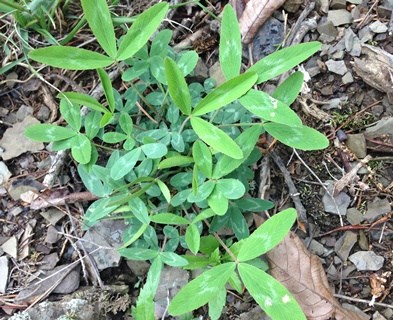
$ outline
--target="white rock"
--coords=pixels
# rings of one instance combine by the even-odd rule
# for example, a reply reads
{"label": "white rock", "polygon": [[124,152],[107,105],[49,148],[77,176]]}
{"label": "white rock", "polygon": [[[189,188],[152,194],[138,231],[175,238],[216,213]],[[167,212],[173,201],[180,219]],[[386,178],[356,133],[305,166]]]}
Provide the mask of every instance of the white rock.
{"label": "white rock", "polygon": [[4,294],[6,291],[7,286],[8,282],[8,274],[9,270],[8,261],[8,257],[4,256],[2,257],[0,257],[0,293]]}
{"label": "white rock", "polygon": [[378,20],[369,25],[371,31],[372,31],[376,33],[383,33],[387,31],[388,29],[388,27],[384,24]]}
{"label": "white rock", "polygon": [[384,263],[384,258],[381,256],[376,255],[373,251],[359,251],[349,256],[348,260],[349,259],[355,265],[358,271],[376,271],[382,268],[382,267]]}
{"label": "white rock", "polygon": [[4,162],[0,161],[0,185],[2,185],[6,183],[8,181],[12,174],[11,173],[8,169],[8,168]]}

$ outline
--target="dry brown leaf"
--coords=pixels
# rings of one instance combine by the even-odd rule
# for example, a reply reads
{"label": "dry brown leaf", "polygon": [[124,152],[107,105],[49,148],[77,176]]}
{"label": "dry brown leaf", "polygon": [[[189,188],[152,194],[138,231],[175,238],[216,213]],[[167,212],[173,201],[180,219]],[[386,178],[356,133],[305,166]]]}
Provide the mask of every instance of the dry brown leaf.
{"label": "dry brown leaf", "polygon": [[290,233],[281,243],[267,254],[267,257],[271,268],[270,273],[286,287],[294,296],[302,308],[308,320],[326,320],[335,317],[336,320],[362,320],[355,312],[344,309],[334,297],[329,286],[325,272],[318,257],[310,253],[296,234]]}
{"label": "dry brown leaf", "polygon": [[238,13],[239,19],[240,29],[243,43],[247,44],[251,42],[258,30],[263,24],[273,13],[277,9],[282,6],[285,2],[285,0],[249,0],[246,5],[242,14]]}

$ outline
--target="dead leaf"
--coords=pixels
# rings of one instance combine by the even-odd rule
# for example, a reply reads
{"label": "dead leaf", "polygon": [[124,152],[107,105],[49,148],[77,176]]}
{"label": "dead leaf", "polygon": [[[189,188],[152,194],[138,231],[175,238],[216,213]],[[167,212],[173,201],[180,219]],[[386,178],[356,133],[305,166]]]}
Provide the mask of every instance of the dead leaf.
{"label": "dead leaf", "polygon": [[318,257],[310,253],[296,234],[290,233],[281,243],[267,254],[267,257],[271,268],[270,273],[286,287],[294,296],[302,308],[308,320],[327,320],[334,316],[336,320],[360,320],[361,318],[354,312],[344,309],[334,297],[328,283],[327,278],[322,265]]}
{"label": "dead leaf", "polygon": [[[242,35],[242,42],[246,44],[250,43],[253,39],[258,30],[273,13],[277,9],[282,6],[285,2],[285,0],[249,0],[245,6],[244,10],[242,14],[238,12],[241,35]],[[237,4],[236,8],[240,7]]]}

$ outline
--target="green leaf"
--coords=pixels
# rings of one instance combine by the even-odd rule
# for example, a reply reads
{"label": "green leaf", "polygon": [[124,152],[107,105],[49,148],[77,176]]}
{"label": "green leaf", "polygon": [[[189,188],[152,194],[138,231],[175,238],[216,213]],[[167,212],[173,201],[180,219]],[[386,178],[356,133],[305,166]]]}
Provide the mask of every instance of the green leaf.
{"label": "green leaf", "polygon": [[230,103],[244,95],[255,83],[257,79],[257,75],[251,72],[247,72],[232,79],[227,81],[218,87],[216,88],[200,101],[191,114],[194,115],[199,116],[218,109]]}
{"label": "green leaf", "polygon": [[219,59],[221,68],[226,79],[228,80],[235,77],[239,75],[240,71],[241,63],[242,52],[241,37],[239,25],[235,12],[231,5],[229,4],[224,7],[221,27],[219,49]]}
{"label": "green leaf", "polygon": [[198,202],[200,202],[208,198],[209,196],[212,192],[216,184],[215,181],[209,180],[205,182],[198,187],[196,193],[192,193],[188,196],[187,201],[191,203]]}
{"label": "green leaf", "polygon": [[196,117],[192,117],[190,121],[193,129],[198,136],[202,140],[216,150],[226,155],[235,159],[239,159],[243,158],[243,153],[239,146],[223,131],[212,124],[200,118]]}
{"label": "green leaf", "polygon": [[109,113],[109,110],[108,110],[100,103],[95,99],[89,95],[75,92],[65,92],[58,95],[61,96],[59,97],[64,96],[71,101],[71,102],[76,104],[85,106],[93,110],[105,113]]}
{"label": "green leaf", "polygon": [[227,295],[225,287],[221,287],[216,289],[216,293],[208,303],[209,309],[209,315],[211,320],[217,320],[221,317],[222,310],[226,303],[226,295]]}
{"label": "green leaf", "polygon": [[123,177],[129,173],[134,167],[136,163],[139,159],[141,154],[141,150],[142,149],[139,148],[132,150],[127,153],[118,159],[112,166],[110,174],[112,179],[117,180],[121,179]]}
{"label": "green leaf", "polygon": [[171,200],[171,196],[170,191],[166,184],[162,181],[158,179],[157,178],[156,182],[162,193],[165,199],[169,204]]}
{"label": "green leaf", "polygon": [[208,203],[211,208],[216,214],[220,216],[225,215],[228,209],[229,203],[228,204],[228,200],[216,187],[211,194],[208,199]]}
{"label": "green leaf", "polygon": [[120,44],[118,52],[118,60],[123,60],[127,59],[131,57],[142,48],[157,29],[163,20],[168,10],[169,6],[167,2],[161,2],[151,7],[147,10],[140,14],[136,19],[127,33],[123,38]]}
{"label": "green leaf", "polygon": [[195,161],[194,160],[192,157],[182,156],[172,156],[174,157],[170,157],[161,161],[158,166],[158,169],[164,169],[191,164]]}
{"label": "green leaf", "polygon": [[187,265],[188,263],[187,259],[186,259],[175,253],[171,252],[161,252],[160,255],[161,257],[163,262],[168,265],[174,267],[183,267]]}
{"label": "green leaf", "polygon": [[293,320],[306,320],[306,318],[297,302],[288,290],[279,282],[265,272],[251,265],[244,263],[240,263],[238,266],[238,270],[241,278],[247,289],[250,294],[264,311],[270,316],[272,320],[290,319]]}
{"label": "green leaf", "polygon": [[98,112],[92,111],[87,114],[84,119],[84,124],[85,130],[87,137],[92,140],[94,138],[95,138],[99,131],[100,130],[99,123],[101,120],[102,116],[100,112]]}
{"label": "green leaf", "polygon": [[95,175],[90,172],[88,172],[86,167],[82,165],[78,165],[78,173],[84,185],[90,192],[99,197],[104,197],[108,195],[112,192],[112,188],[103,184],[101,180]]}
{"label": "green leaf", "polygon": [[99,75],[100,81],[101,81],[105,96],[109,106],[111,113],[113,113],[115,109],[115,99],[111,80],[109,76],[106,71],[100,68],[97,71]]}
{"label": "green leaf", "polygon": [[257,90],[251,89],[248,93],[239,99],[240,103],[249,111],[265,120],[271,121],[277,123],[285,124],[291,126],[301,126],[302,124],[301,119],[297,115],[292,109],[282,102],[270,96],[266,93]]}
{"label": "green leaf", "polygon": [[117,132],[107,132],[103,134],[102,139],[104,142],[113,144],[116,143],[123,141],[126,139],[127,139],[127,135]]}
{"label": "green leaf", "polygon": [[127,236],[123,236],[124,244],[119,248],[117,249],[123,249],[128,247],[133,243],[139,239],[146,230],[149,225],[150,224],[142,224],[136,232],[132,234],[132,236],[128,238],[125,237]]}
{"label": "green leaf", "polygon": [[174,316],[189,312],[198,308],[206,304],[217,295],[217,289],[224,287],[228,279],[235,268],[235,263],[229,262],[215,267],[203,273],[180,290],[180,291],[171,302],[168,309],[170,314]]}
{"label": "green leaf", "polygon": [[161,56],[165,57],[167,54],[168,50],[168,46],[173,34],[173,32],[172,31],[168,29],[164,29],[158,33],[157,34],[154,38],[151,45],[150,52],[150,57],[157,56]]}
{"label": "green leaf", "polygon": [[303,85],[304,75],[302,72],[298,71],[292,74],[282,83],[278,86],[272,95],[272,97],[284,103],[289,106],[295,101],[300,92]]}
{"label": "green leaf", "polygon": [[166,155],[168,151],[167,147],[164,144],[160,143],[147,143],[149,144],[142,145],[141,148],[144,153],[146,156],[147,157],[151,159],[157,159],[162,157]]}
{"label": "green leaf", "polygon": [[160,213],[150,217],[150,220],[153,222],[161,224],[180,225],[187,225],[190,223],[189,220],[186,219],[180,216],[176,215],[172,213]]}
{"label": "green leaf", "polygon": [[62,140],[70,138],[77,134],[75,131],[68,128],[62,127],[56,125],[48,124],[37,124],[28,127],[25,131],[25,135],[29,138],[36,141],[45,142],[50,142]]}
{"label": "green leaf", "polygon": [[184,77],[191,73],[194,68],[196,67],[198,60],[199,57],[196,51],[185,51],[183,53],[182,51],[180,58],[177,62],[177,67],[181,70],[182,74]]}
{"label": "green leaf", "polygon": [[265,130],[275,138],[284,144],[291,147],[298,149],[307,151],[312,150],[318,150],[326,148],[329,144],[329,140],[325,136],[314,129],[306,126],[299,126],[293,127],[281,124],[275,123],[265,123],[264,126]]}
{"label": "green leaf", "polygon": [[126,248],[118,250],[119,254],[129,260],[144,261],[153,259],[159,255],[159,252],[156,250],[142,248],[136,247],[132,247],[134,248]]}
{"label": "green leaf", "polygon": [[251,260],[261,255],[270,250],[282,241],[292,226],[297,216],[295,209],[289,208],[271,217],[259,227],[243,242],[238,255],[238,261],[242,262]]}
{"label": "green leaf", "polygon": [[212,155],[209,149],[202,141],[198,140],[196,140],[193,145],[192,150],[192,154],[195,162],[198,168],[207,178],[211,178],[212,174]]}
{"label": "green leaf", "polygon": [[86,164],[90,162],[92,148],[90,140],[88,139],[86,135],[82,134],[79,134],[72,138],[72,142],[71,153],[74,159],[81,164]]}
{"label": "green leaf", "polygon": [[174,149],[179,152],[184,152],[185,148],[185,144],[182,135],[177,132],[172,132],[171,137],[171,144]]}
{"label": "green leaf", "polygon": [[195,224],[191,224],[187,227],[185,237],[185,241],[187,245],[191,252],[195,255],[198,253],[200,245],[200,235],[197,227]]}
{"label": "green leaf", "polygon": [[274,207],[274,205],[272,202],[257,198],[246,198],[236,201],[236,206],[243,211],[255,212],[259,212],[263,211],[268,210]]}
{"label": "green leaf", "polygon": [[232,157],[224,155],[220,157],[215,166],[213,170],[213,178],[218,179],[230,173],[239,167],[249,156],[254,149],[255,145],[258,140],[260,135],[263,131],[261,126],[252,126],[239,135],[235,140],[235,141],[240,147],[243,153],[243,158],[239,159],[233,159]]}
{"label": "green leaf", "polygon": [[140,198],[136,197],[135,197],[128,202],[129,206],[130,207],[132,212],[137,219],[144,224],[149,224],[150,220],[149,214],[146,206],[144,202]]}
{"label": "green leaf", "polygon": [[157,256],[154,260],[149,270],[145,284],[140,291],[137,301],[136,306],[132,308],[132,315],[134,319],[150,320],[155,318],[155,310],[154,297],[156,293],[160,280],[161,273],[163,266],[160,256]]}
{"label": "green leaf", "polygon": [[242,197],[246,191],[244,186],[242,182],[236,179],[221,179],[217,181],[216,186],[217,190],[221,192],[227,199],[238,199]]}
{"label": "green leaf", "polygon": [[108,124],[113,120],[113,114],[109,112],[105,112],[107,113],[104,113],[99,124],[100,128],[101,128],[105,127]]}
{"label": "green leaf", "polygon": [[133,123],[132,119],[129,114],[125,112],[121,112],[120,116],[119,117],[119,124],[121,128],[125,134],[130,135],[131,135],[133,128]]}
{"label": "green leaf", "polygon": [[166,77],[168,84],[169,93],[176,106],[180,109],[183,114],[188,115],[191,113],[191,98],[189,90],[186,82],[181,71],[175,62],[171,58],[167,57],[165,60],[165,69]]}
{"label": "green leaf", "polygon": [[291,69],[311,56],[321,48],[321,43],[317,42],[309,42],[303,43],[282,49],[271,54],[260,60],[248,69],[247,73],[251,71],[258,74],[258,78],[257,83],[261,83],[273,78]]}
{"label": "green leaf", "polygon": [[71,128],[78,132],[80,132],[79,131],[81,127],[81,119],[82,121],[79,105],[71,103],[71,102],[66,99],[61,99],[60,104],[60,110],[61,114],[66,122],[70,125]]}
{"label": "green leaf", "polygon": [[229,216],[228,225],[233,231],[235,235],[238,240],[241,240],[248,237],[249,235],[249,230],[247,222],[245,218],[239,209],[240,208],[234,207],[230,207],[228,213]]}
{"label": "green leaf", "polygon": [[116,39],[113,25],[111,16],[106,0],[81,0],[82,7],[87,21],[91,30],[95,36],[98,42],[106,53],[111,57],[114,58],[116,57]]}
{"label": "green leaf", "polygon": [[211,217],[216,215],[216,214],[212,209],[208,208],[209,209],[206,209],[201,212],[193,219],[192,223],[194,223],[194,224],[205,219],[207,219]]}
{"label": "green leaf", "polygon": [[72,70],[88,70],[107,67],[114,62],[112,58],[103,55],[89,50],[74,47],[64,46],[52,46],[49,47],[37,49],[30,51],[28,55],[30,59],[54,67]]}

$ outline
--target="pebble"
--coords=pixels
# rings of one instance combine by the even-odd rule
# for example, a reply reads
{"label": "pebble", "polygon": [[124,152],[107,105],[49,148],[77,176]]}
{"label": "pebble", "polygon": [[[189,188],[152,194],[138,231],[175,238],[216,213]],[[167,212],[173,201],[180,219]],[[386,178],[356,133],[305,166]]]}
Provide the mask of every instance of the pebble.
{"label": "pebble", "polygon": [[352,76],[351,72],[347,72],[342,78],[343,85],[344,84],[349,84],[354,82],[353,76]]}
{"label": "pebble", "polygon": [[367,207],[367,211],[364,217],[367,221],[372,222],[374,221],[382,215],[390,212],[391,210],[390,202],[387,198],[381,199],[377,197],[373,201],[368,203]]}
{"label": "pebble", "polygon": [[346,261],[348,257],[350,252],[357,241],[357,234],[353,232],[349,231],[346,231],[343,236],[341,236],[337,242],[336,242],[334,250],[339,257],[344,263]]}
{"label": "pebble", "polygon": [[45,121],[49,119],[50,115],[50,110],[49,108],[45,106],[41,106],[37,114],[37,119],[41,121]]}
{"label": "pebble", "polygon": [[384,258],[381,256],[376,255],[373,251],[359,251],[349,256],[349,258],[348,259],[355,265],[358,271],[377,271],[382,268],[384,262]]}
{"label": "pebble", "polygon": [[4,162],[0,161],[0,186],[3,185],[8,182],[8,181],[12,174],[11,173],[8,169],[8,168]]}
{"label": "pebble", "polygon": [[360,230],[359,233],[359,238],[358,242],[359,246],[362,250],[367,251],[369,249],[369,245],[368,238],[363,230]]}
{"label": "pebble", "polygon": [[329,0],[316,0],[316,8],[322,12],[326,14],[328,12],[329,6]]}
{"label": "pebble", "polygon": [[350,208],[347,210],[347,214],[346,217],[349,222],[353,225],[357,225],[361,223],[362,222],[364,218],[362,214],[358,209],[354,208]]}
{"label": "pebble", "polygon": [[16,113],[16,117],[18,121],[22,121],[28,116],[29,116],[33,115],[34,109],[32,107],[25,105],[21,105]]}
{"label": "pebble", "polygon": [[369,138],[373,138],[383,136],[385,135],[393,137],[393,117],[387,117],[389,118],[384,118],[379,120],[375,125],[366,129],[365,136]]}
{"label": "pebble", "polygon": [[[325,192],[324,196],[323,194],[322,200],[324,207],[324,211],[327,212],[342,216],[346,215],[346,211],[351,201],[351,199],[345,192],[341,192],[336,196],[333,198],[330,196],[328,192]],[[333,181],[328,180],[327,183],[327,190],[331,192],[329,193],[331,194],[333,190]],[[338,213],[337,211],[338,208]]]}
{"label": "pebble", "polygon": [[366,141],[365,137],[363,133],[358,133],[360,134],[348,134],[348,138],[346,142],[347,147],[355,154],[357,158],[362,159],[366,157],[367,155],[367,150]]}
{"label": "pebble", "polygon": [[332,0],[330,6],[331,9],[346,9],[346,0]]}
{"label": "pebble", "polygon": [[3,294],[6,292],[8,281],[9,266],[8,263],[8,257],[4,256],[2,257],[0,257],[0,293]]}
{"label": "pebble", "polygon": [[385,320],[387,319],[383,316],[377,311],[373,314],[372,319],[373,320]]}
{"label": "pebble", "polygon": [[339,60],[341,61],[336,61],[331,59],[325,62],[325,63],[329,71],[340,75],[344,75],[347,71],[347,68],[344,62],[345,61]]}
{"label": "pebble", "polygon": [[317,28],[317,31],[322,35],[326,35],[330,37],[334,40],[334,39],[338,34],[337,28],[335,28],[332,22],[328,20],[327,20],[324,22],[319,24]]}
{"label": "pebble", "polygon": [[271,53],[277,50],[278,45],[283,42],[284,38],[284,24],[276,18],[270,17],[263,25],[259,30],[255,37],[253,41],[253,49],[252,53],[253,55],[254,61],[257,61]]}
{"label": "pebble", "polygon": [[361,43],[365,43],[372,40],[374,35],[372,31],[371,31],[369,26],[367,26],[359,30],[358,35],[359,38]]}
{"label": "pebble", "polygon": [[369,25],[371,31],[377,33],[383,33],[387,31],[388,29],[388,27],[384,24],[378,20]]}
{"label": "pebble", "polygon": [[352,23],[353,19],[351,13],[346,10],[347,9],[341,9],[337,10],[329,10],[328,13],[328,20],[330,20],[333,24],[334,26],[338,26],[347,24]]}

